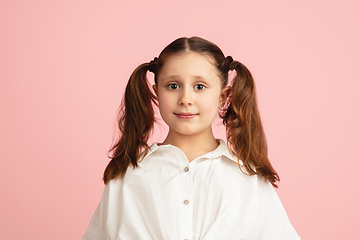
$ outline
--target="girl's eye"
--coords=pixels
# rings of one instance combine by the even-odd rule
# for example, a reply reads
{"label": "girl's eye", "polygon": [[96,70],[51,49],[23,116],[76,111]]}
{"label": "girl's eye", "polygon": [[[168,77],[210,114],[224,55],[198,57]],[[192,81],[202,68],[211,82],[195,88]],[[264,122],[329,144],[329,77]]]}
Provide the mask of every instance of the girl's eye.
{"label": "girl's eye", "polygon": [[177,84],[171,83],[173,84],[169,84],[167,87],[172,90],[180,89],[178,88],[181,87]]}
{"label": "girl's eye", "polygon": [[205,88],[206,87],[202,84],[197,84],[197,86],[196,84],[194,88],[197,90],[204,90]]}

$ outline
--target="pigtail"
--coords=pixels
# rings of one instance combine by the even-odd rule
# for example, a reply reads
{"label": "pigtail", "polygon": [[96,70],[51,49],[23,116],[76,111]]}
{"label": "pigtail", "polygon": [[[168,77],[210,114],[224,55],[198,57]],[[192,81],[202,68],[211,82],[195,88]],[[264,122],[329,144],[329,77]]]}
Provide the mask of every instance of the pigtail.
{"label": "pigtail", "polygon": [[135,168],[138,167],[138,159],[142,150],[147,151],[149,147],[147,141],[153,128],[155,119],[154,114],[153,103],[156,104],[155,97],[149,87],[148,81],[146,76],[147,72],[151,68],[151,64],[145,63],[135,69],[130,78],[126,87],[124,97],[121,103],[119,114],[118,127],[120,131],[120,139],[111,148],[109,152],[112,152],[111,160],[104,171],[103,180],[106,185],[111,180],[117,178],[118,176],[123,177],[125,174],[129,165],[131,165]]}
{"label": "pigtail", "polygon": [[232,57],[229,64],[230,70],[236,70],[236,76],[233,81],[232,89],[229,98],[228,106],[222,114],[223,122],[226,126],[227,135],[227,139],[236,155],[243,163],[248,175],[260,174],[271,182],[274,187],[277,187],[276,182],[280,180],[278,175],[272,166],[268,158],[268,152],[266,140],[259,113],[255,92],[255,88],[253,78],[249,70],[244,65],[237,61],[232,61]]}

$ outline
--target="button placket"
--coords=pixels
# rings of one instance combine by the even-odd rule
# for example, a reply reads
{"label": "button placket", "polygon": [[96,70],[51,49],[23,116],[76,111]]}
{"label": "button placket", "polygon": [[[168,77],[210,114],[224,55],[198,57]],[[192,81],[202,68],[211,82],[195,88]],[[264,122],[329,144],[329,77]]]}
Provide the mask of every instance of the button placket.
{"label": "button placket", "polygon": [[193,188],[192,173],[190,170],[190,165],[185,163],[186,164],[182,163],[182,168],[180,168],[181,172],[181,177],[184,181],[182,185],[183,189],[183,191],[182,198],[180,203],[182,206],[182,210],[181,215],[183,216],[185,229],[182,233],[181,239],[188,239],[190,238],[188,237],[192,235],[193,208],[192,200]]}
{"label": "button placket", "polygon": [[[183,202],[184,205],[189,205],[189,200],[187,199],[186,198]],[[185,166],[183,170],[186,174],[189,170],[189,167],[186,166],[186,168]]]}
{"label": "button placket", "polygon": [[181,234],[179,235],[179,239],[191,239],[193,228],[193,176],[192,178],[193,172],[189,170],[193,166],[184,155],[184,159],[181,159],[178,163],[177,168],[178,166],[178,178],[181,179],[181,183],[177,200],[177,203],[180,211],[179,213],[179,217],[181,224]]}

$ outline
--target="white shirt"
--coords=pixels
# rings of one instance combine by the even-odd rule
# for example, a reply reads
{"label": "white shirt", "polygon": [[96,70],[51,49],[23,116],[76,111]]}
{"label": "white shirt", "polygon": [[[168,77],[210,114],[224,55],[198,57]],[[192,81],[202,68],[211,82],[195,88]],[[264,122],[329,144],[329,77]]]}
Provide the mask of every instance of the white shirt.
{"label": "white shirt", "polygon": [[198,240],[196,239],[213,240],[296,240],[300,239],[290,222],[284,209],[272,185],[262,177],[257,175],[249,176],[244,174],[239,170],[237,158],[229,152],[225,142],[220,139],[220,145],[213,151],[205,154],[189,162],[183,151],[173,145],[162,145],[152,144],[148,153],[139,164],[140,168],[129,167],[123,179],[118,178],[110,181],[105,187],[101,201],[92,218],[83,240],[147,240],[154,239],[158,240],[179,239]]}

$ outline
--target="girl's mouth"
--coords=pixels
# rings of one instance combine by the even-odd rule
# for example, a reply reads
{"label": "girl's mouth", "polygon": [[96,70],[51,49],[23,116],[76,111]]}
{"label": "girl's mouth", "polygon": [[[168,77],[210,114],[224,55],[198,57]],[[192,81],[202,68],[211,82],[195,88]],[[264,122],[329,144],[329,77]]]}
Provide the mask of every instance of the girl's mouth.
{"label": "girl's mouth", "polygon": [[189,119],[193,118],[199,114],[185,113],[175,113],[175,115],[179,118],[185,119]]}

